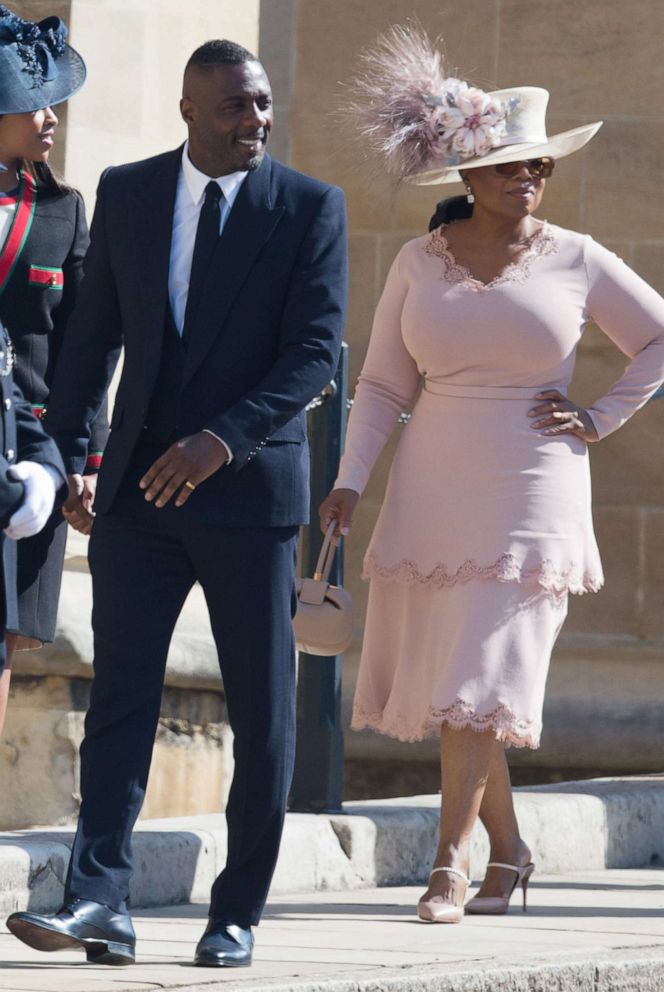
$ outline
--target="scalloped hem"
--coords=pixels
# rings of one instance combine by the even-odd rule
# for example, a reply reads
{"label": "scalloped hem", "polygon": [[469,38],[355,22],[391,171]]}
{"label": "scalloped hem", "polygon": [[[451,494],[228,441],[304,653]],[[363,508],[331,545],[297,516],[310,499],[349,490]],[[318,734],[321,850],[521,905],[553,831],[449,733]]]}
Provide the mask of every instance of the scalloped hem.
{"label": "scalloped hem", "polygon": [[478,715],[468,703],[458,698],[452,706],[442,709],[431,708],[423,722],[415,728],[402,716],[398,714],[385,717],[385,711],[368,712],[356,706],[353,711],[351,729],[356,731],[369,729],[404,742],[414,743],[438,734],[443,724],[458,730],[469,728],[478,733],[492,731],[498,740],[509,746],[520,748],[538,749],[540,745],[541,726],[531,722],[519,720],[510,708],[502,704],[488,714]]}
{"label": "scalloped hem", "polygon": [[598,592],[605,582],[602,574],[585,572],[573,563],[566,569],[558,569],[551,560],[542,559],[537,568],[524,569],[514,554],[508,552],[503,554],[491,564],[484,566],[480,565],[473,559],[467,559],[454,571],[450,571],[444,563],[437,563],[429,573],[420,571],[416,562],[404,559],[391,566],[380,565],[374,553],[370,551],[365,557],[362,575],[364,580],[377,579],[384,581],[396,581],[409,586],[432,586],[438,590],[478,579],[490,579],[501,582],[536,583],[554,596],[562,596],[567,593],[579,595],[589,592]]}

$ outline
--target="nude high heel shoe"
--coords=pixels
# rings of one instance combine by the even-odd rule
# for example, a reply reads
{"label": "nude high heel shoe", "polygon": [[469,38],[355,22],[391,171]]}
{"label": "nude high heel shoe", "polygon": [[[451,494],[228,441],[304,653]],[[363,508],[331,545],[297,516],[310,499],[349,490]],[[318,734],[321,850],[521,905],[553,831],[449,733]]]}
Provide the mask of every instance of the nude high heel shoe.
{"label": "nude high heel shoe", "polygon": [[531,862],[524,866],[518,866],[504,863],[490,862],[487,867],[496,867],[511,870],[516,874],[511,890],[505,897],[486,897],[474,896],[465,907],[465,913],[480,915],[501,915],[506,913],[512,895],[517,886],[521,885],[523,893],[523,912],[527,911],[527,886],[534,869],[534,863]]}
{"label": "nude high heel shoe", "polygon": [[[420,899],[417,908],[418,917],[424,922],[457,924],[461,922],[464,916],[464,905],[458,906],[433,899],[428,900]],[[432,870],[429,877],[438,872],[446,872],[459,877],[465,882],[467,888],[471,881],[462,871],[449,867],[440,867]]]}

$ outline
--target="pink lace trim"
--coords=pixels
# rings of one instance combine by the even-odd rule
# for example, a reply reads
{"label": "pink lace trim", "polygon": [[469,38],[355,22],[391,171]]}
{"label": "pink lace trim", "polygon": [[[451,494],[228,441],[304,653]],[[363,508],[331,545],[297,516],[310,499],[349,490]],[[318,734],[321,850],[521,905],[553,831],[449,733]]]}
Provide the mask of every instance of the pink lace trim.
{"label": "pink lace trim", "polygon": [[539,748],[541,727],[540,722],[520,720],[506,704],[500,704],[488,714],[478,714],[468,702],[458,697],[451,706],[442,709],[430,708],[421,724],[415,728],[402,714],[387,715],[385,710],[369,712],[356,705],[353,712],[352,729],[357,730],[368,728],[406,742],[418,742],[438,732],[443,723],[455,729],[469,728],[477,732],[493,731],[497,739],[517,748],[526,747],[534,749]]}
{"label": "pink lace trim", "polygon": [[494,279],[486,283],[474,277],[468,268],[457,262],[450,248],[444,232],[448,225],[442,225],[434,230],[424,248],[425,252],[442,260],[444,271],[441,278],[451,283],[465,284],[474,291],[481,292],[508,282],[524,283],[528,277],[534,261],[538,258],[558,250],[558,245],[548,225],[545,221],[542,226],[525,242],[525,247],[516,260],[507,265]]}
{"label": "pink lace trim", "polygon": [[414,561],[404,559],[391,566],[379,565],[374,552],[369,552],[364,559],[363,579],[377,578],[387,581],[396,581],[409,585],[431,585],[439,589],[478,579],[492,579],[502,582],[535,582],[548,591],[558,594],[569,592],[575,594],[599,591],[603,584],[603,577],[583,571],[573,563],[566,569],[557,568],[552,561],[543,559],[536,568],[524,569],[513,553],[504,553],[490,565],[481,566],[473,559],[467,559],[454,571],[450,571],[443,563],[439,563],[430,572],[422,572]]}

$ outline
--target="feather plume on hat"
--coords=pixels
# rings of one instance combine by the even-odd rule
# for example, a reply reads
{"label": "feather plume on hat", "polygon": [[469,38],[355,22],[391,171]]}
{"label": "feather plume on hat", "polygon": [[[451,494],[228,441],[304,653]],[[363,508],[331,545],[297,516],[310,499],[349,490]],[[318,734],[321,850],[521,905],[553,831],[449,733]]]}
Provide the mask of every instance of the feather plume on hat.
{"label": "feather plume on hat", "polygon": [[461,165],[465,160],[486,154],[499,143],[505,132],[507,108],[499,99],[453,76],[445,75],[443,55],[433,47],[426,33],[418,26],[394,26],[360,55],[361,71],[351,84],[352,102],[344,116],[352,119],[361,137],[386,160],[388,172],[400,181],[435,167]]}

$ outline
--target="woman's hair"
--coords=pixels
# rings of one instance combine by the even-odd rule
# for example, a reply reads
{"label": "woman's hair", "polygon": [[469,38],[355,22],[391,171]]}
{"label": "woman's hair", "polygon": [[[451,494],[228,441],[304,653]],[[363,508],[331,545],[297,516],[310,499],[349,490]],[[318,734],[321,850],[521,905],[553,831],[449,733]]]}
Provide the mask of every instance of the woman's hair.
{"label": "woman's hair", "polygon": [[442,224],[447,224],[457,220],[466,219],[470,218],[473,213],[473,205],[468,202],[466,196],[461,195],[444,199],[437,204],[436,209],[429,223],[429,231],[432,231]]}
{"label": "woman's hair", "polygon": [[68,185],[51,167],[47,162],[35,162],[27,160],[23,160],[20,167],[31,174],[36,181],[38,187],[48,194],[55,195],[62,195],[74,192],[73,188]]}

